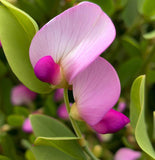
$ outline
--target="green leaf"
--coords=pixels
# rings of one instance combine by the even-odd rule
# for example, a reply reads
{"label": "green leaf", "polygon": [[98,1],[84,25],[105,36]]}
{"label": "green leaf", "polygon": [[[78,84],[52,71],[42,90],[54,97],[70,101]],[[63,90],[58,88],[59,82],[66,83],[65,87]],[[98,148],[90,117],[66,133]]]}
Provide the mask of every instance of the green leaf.
{"label": "green leaf", "polygon": [[50,92],[51,89],[47,83],[42,82],[36,78],[31,64],[29,58],[29,49],[30,43],[38,28],[37,25],[33,19],[25,13],[7,2],[5,0],[1,0],[0,2],[2,3],[0,6],[0,34],[1,40],[5,54],[9,64],[11,67],[13,71],[20,81],[30,89],[36,92],[41,93],[45,93]]}
{"label": "green leaf", "polygon": [[152,31],[144,34],[143,37],[146,39],[154,39],[155,37],[155,30]]}
{"label": "green leaf", "polygon": [[152,84],[155,83],[155,70],[150,70],[152,69],[148,70],[147,75],[147,80],[148,84]]}
{"label": "green leaf", "polygon": [[10,126],[18,127],[22,126],[24,121],[24,117],[20,115],[10,115],[7,117],[7,121]]}
{"label": "green leaf", "polygon": [[75,160],[75,159],[71,157],[56,149],[52,147],[44,146],[34,146],[36,147],[32,147],[32,151],[34,154],[36,158],[36,160]]}
{"label": "green leaf", "polygon": [[137,6],[137,1],[133,0],[128,0],[128,2],[122,13],[122,17],[127,27],[131,27],[136,21],[138,15]]}
{"label": "green leaf", "polygon": [[5,155],[10,158],[12,159],[10,160],[17,160],[17,156],[15,148],[15,146],[12,139],[8,134],[4,133],[5,134],[1,134],[0,137],[0,143],[3,150],[4,155]]}
{"label": "green leaf", "polygon": [[61,123],[57,120],[55,119],[44,115],[34,114],[35,115],[30,115],[30,119],[34,133],[38,138],[38,136],[43,137],[66,137],[70,136],[71,137],[75,137],[75,136],[65,125]]}
{"label": "green leaf", "polygon": [[144,100],[145,82],[145,76],[143,75],[144,76],[139,76],[133,83],[131,90],[131,95],[130,112],[130,116],[131,124],[135,130],[135,135],[137,142],[143,151],[149,155],[151,159],[152,158],[155,159],[155,152],[152,145],[147,132],[147,126],[145,118],[145,111]]}
{"label": "green leaf", "polygon": [[154,8],[155,4],[155,1],[153,0],[138,0],[138,8],[139,12],[145,16],[151,18],[149,19],[155,20],[155,6]]}
{"label": "green leaf", "polygon": [[20,106],[14,106],[14,113],[18,115],[21,115],[25,117],[28,117],[29,113],[28,109],[24,107]]}
{"label": "green leaf", "polygon": [[140,56],[140,47],[137,41],[131,37],[127,36],[123,36],[122,41],[123,47],[124,47],[126,52],[127,52],[130,57],[139,56]]}
{"label": "green leaf", "polygon": [[114,13],[115,9],[114,5],[114,1],[112,0],[103,0],[105,1],[97,0],[88,0],[90,1],[97,4],[110,16]]}
{"label": "green leaf", "polygon": [[31,150],[27,150],[25,154],[26,160],[36,160]]}
{"label": "green leaf", "polygon": [[5,156],[0,155],[0,160],[11,160]]}
{"label": "green leaf", "polygon": [[35,142],[35,145],[50,146],[51,146],[58,149],[59,150],[67,154],[76,159],[82,159],[80,160],[84,159],[85,160],[85,157],[81,149],[81,147],[78,142],[79,139],[80,141],[80,138],[74,137],[61,137],[55,138],[54,136],[54,138],[38,137]]}
{"label": "green leaf", "polygon": [[127,61],[126,61],[119,66],[118,73],[120,80],[122,88],[123,88],[132,82],[137,75],[137,74],[141,68],[142,64],[142,59],[137,57],[134,58],[132,58]]}
{"label": "green leaf", "polygon": [[3,62],[0,60],[0,78],[4,76],[7,72],[7,69]]}
{"label": "green leaf", "polygon": [[36,139],[35,145],[39,145],[44,146],[42,145],[54,147],[67,154],[71,157],[75,159],[85,160],[85,156],[82,149],[78,143],[78,141],[80,138],[75,137],[75,136],[65,125],[54,119],[50,117],[42,115],[31,115],[30,118],[33,130],[36,136],[38,136],[40,137]]}
{"label": "green leaf", "polygon": [[13,87],[12,82],[9,78],[3,78],[0,82],[0,100],[1,102],[0,107],[3,111],[6,115],[7,113],[7,115],[12,113],[13,109],[13,107],[10,100],[11,95],[11,91],[12,87]]}

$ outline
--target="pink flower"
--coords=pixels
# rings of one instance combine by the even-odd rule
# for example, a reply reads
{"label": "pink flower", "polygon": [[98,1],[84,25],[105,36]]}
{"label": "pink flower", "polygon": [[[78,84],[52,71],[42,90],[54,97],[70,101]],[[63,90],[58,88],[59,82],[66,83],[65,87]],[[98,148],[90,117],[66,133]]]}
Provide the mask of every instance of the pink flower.
{"label": "pink flower", "polygon": [[0,47],[2,47],[1,40],[0,42]]}
{"label": "pink flower", "polygon": [[61,89],[57,89],[54,94],[54,101],[56,101],[57,102],[62,100],[63,98],[63,93],[64,89],[60,88]]}
{"label": "pink flower", "polygon": [[[120,94],[120,82],[117,74],[113,67],[104,59],[100,57],[98,57],[95,61],[88,66],[84,71],[79,73],[75,78],[73,81],[73,93],[75,101],[75,105],[73,106],[76,106],[80,116],[84,120],[95,130],[99,133],[112,133],[117,131],[121,129],[128,123],[129,123],[129,119],[124,115],[123,114],[112,109],[113,105],[114,106],[118,99]],[[72,106],[71,109],[72,111]]]}
{"label": "pink flower", "polygon": [[133,149],[126,148],[122,148],[118,150],[115,155],[114,160],[136,160],[141,157],[141,153],[137,151],[131,150]]}
{"label": "pink flower", "polygon": [[28,133],[32,133],[33,131],[30,120],[29,118],[26,118],[23,124],[22,129],[24,132]]}
{"label": "pink flower", "polygon": [[68,115],[66,107],[64,103],[60,105],[57,111],[57,115],[62,119],[67,120],[69,119],[69,115]]}
{"label": "pink flower", "polygon": [[120,101],[118,105],[118,106],[117,110],[120,112],[123,112],[126,108],[126,103],[124,101]]}
{"label": "pink flower", "polygon": [[11,96],[11,100],[13,105],[27,105],[31,103],[36,97],[36,93],[34,92],[33,92],[23,85],[21,84],[17,86],[16,86],[12,89]]}
{"label": "pink flower", "polygon": [[30,48],[30,59],[36,75],[41,81],[49,83],[55,85],[59,88],[63,88],[71,84],[76,75],[82,71],[102,53],[111,44],[115,37],[115,28],[110,18],[103,12],[99,6],[93,3],[87,2],[83,2],[65,11],[59,15],[54,18],[42,27],[37,33],[33,39]]}

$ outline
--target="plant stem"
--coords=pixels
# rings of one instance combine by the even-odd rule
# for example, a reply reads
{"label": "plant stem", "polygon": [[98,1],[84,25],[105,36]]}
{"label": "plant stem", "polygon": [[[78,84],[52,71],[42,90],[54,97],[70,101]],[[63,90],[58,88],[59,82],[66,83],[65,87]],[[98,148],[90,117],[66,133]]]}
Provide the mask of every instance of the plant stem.
{"label": "plant stem", "polygon": [[[80,130],[75,120],[69,115],[70,120],[75,132],[78,137],[82,137],[81,131]],[[66,107],[68,114],[70,113],[70,105],[68,97],[68,90],[66,87],[64,90],[64,99]]]}
{"label": "plant stem", "polygon": [[[93,155],[93,154],[90,150],[87,144],[84,139],[83,140],[82,134],[78,125],[74,119],[70,116],[69,116],[71,123],[75,132],[78,138],[79,136],[83,142],[82,145],[81,145],[83,149],[91,159],[92,160],[100,160],[94,156],[96,155]],[[68,95],[68,88],[64,88],[64,99],[66,107],[68,114],[70,113],[70,105]]]}

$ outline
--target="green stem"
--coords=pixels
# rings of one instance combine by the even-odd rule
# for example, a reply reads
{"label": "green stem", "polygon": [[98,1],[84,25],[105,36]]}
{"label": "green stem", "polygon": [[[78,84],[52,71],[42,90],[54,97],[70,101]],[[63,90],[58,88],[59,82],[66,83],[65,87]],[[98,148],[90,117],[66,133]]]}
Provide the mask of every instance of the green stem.
{"label": "green stem", "polygon": [[[75,120],[69,115],[70,120],[75,132],[78,137],[82,137],[81,131],[80,130]],[[64,99],[66,107],[68,114],[70,113],[70,105],[68,97],[68,90],[66,87],[64,90]]]}
{"label": "green stem", "polygon": [[[77,137],[81,137],[83,142],[82,145],[83,143],[82,147],[85,152],[86,154],[87,152],[87,154],[91,159],[92,160],[99,160],[99,159],[95,157],[91,151],[90,151],[88,146],[84,139],[83,140],[82,134],[79,128],[79,127],[74,119],[70,116],[69,116],[71,123],[75,132],[77,136]],[[68,88],[64,88],[64,99],[66,107],[68,114],[70,113],[70,105],[68,95]]]}

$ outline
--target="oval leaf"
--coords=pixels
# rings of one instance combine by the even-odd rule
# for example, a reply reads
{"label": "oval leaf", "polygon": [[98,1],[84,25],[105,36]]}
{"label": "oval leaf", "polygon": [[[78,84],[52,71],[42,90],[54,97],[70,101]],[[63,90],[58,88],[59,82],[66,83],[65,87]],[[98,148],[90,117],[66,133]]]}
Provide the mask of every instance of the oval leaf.
{"label": "oval leaf", "polygon": [[39,93],[46,93],[50,91],[51,90],[48,84],[44,83],[37,79],[35,75],[31,64],[29,58],[29,49],[30,43],[32,39],[38,28],[37,25],[33,19],[25,13],[7,2],[5,0],[1,0],[0,2],[4,5],[0,5],[0,36],[4,51],[9,64],[15,74],[22,83],[32,90]]}
{"label": "oval leaf", "polygon": [[44,115],[39,115],[31,115],[30,118],[33,130],[36,136],[38,136],[40,137],[36,139],[35,144],[36,145],[41,145],[50,146],[56,148],[65,153],[69,155],[73,158],[75,159],[84,160],[86,159],[82,149],[78,143],[78,141],[80,138],[75,137],[75,136],[66,126],[55,119],[52,118]]}
{"label": "oval leaf", "polygon": [[144,100],[144,96],[145,80],[145,76],[139,76],[134,82],[131,89],[131,95],[130,112],[130,116],[131,124],[135,130],[135,135],[137,142],[144,152],[146,152],[151,158],[155,159],[155,152],[152,145],[147,132],[147,127],[145,119],[145,115]]}
{"label": "oval leaf", "polygon": [[61,137],[55,138],[54,136],[54,138],[38,137],[35,142],[35,145],[50,146],[51,146],[58,149],[59,150],[65,153],[78,160],[78,159],[81,160],[83,159],[84,160],[86,159],[84,154],[82,150],[80,144],[79,146],[78,140],[81,138],[73,137]]}
{"label": "oval leaf", "polygon": [[71,157],[56,149],[52,147],[44,146],[34,146],[36,147],[32,147],[32,151],[36,159],[37,160],[75,160],[75,159]]}

